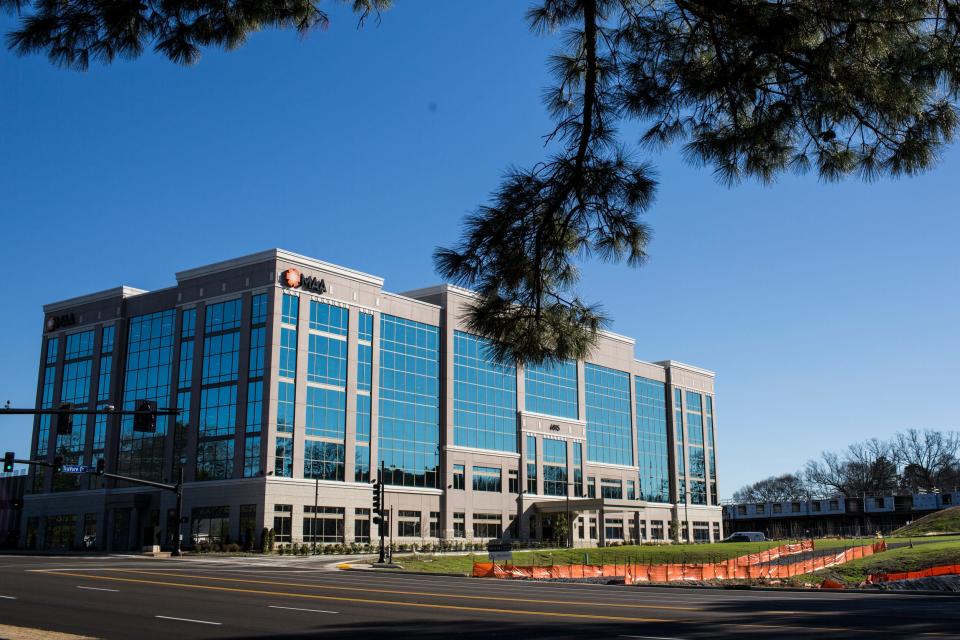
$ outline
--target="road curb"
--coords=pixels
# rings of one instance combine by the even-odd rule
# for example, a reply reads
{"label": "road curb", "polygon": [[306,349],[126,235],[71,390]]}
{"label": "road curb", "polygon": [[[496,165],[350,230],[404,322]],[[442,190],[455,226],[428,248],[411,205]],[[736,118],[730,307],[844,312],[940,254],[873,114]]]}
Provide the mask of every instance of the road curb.
{"label": "road curb", "polygon": [[344,563],[342,565],[338,565],[338,569],[346,571],[352,571],[378,573],[388,573],[408,575],[438,576],[467,578],[472,577],[465,574],[416,571],[412,571],[393,569],[385,569],[358,567]]}

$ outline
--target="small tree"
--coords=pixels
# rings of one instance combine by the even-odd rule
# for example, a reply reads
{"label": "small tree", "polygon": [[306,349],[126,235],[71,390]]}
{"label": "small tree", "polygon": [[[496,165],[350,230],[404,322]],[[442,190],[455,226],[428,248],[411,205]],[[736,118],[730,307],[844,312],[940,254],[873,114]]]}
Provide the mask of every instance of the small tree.
{"label": "small tree", "polygon": [[669,523],[669,534],[670,538],[676,542],[680,543],[681,525],[679,519],[675,518]]}
{"label": "small tree", "polygon": [[570,531],[568,519],[566,514],[559,514],[556,519],[553,538],[557,546],[561,546],[566,545],[569,538],[569,533]]}

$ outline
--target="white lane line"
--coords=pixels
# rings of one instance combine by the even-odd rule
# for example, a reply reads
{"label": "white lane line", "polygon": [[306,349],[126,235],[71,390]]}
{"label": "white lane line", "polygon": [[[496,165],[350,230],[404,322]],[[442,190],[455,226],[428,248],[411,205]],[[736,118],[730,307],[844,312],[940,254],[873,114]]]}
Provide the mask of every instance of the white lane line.
{"label": "white lane line", "polygon": [[76,588],[80,589],[96,591],[113,592],[120,592],[116,589],[102,588],[83,586],[76,586]]}
{"label": "white lane line", "polygon": [[268,605],[268,608],[299,611],[307,612],[311,612],[331,614],[337,614],[340,612],[333,611],[302,608]]}
{"label": "white lane line", "polygon": [[672,637],[643,636],[639,635],[621,635],[620,638],[627,638],[647,640],[681,640],[683,639]]}
{"label": "white lane line", "polygon": [[155,617],[159,619],[164,619],[178,621],[190,622],[211,625],[221,626],[223,624],[219,622],[206,621],[167,616],[157,615]]}
{"label": "white lane line", "polygon": [[0,595],[0,599],[16,600],[17,598],[12,596]]}

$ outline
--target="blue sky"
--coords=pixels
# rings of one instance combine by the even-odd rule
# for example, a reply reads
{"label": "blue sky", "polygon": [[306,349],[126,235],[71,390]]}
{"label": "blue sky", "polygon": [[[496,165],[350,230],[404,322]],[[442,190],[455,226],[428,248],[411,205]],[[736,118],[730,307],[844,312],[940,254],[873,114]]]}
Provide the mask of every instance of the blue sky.
{"label": "blue sky", "polygon": [[[543,157],[542,135],[551,127],[539,97],[549,80],[545,63],[558,39],[531,35],[522,17],[526,3],[488,0],[482,3],[404,3],[362,29],[339,5],[331,5],[332,26],[301,41],[293,32],[263,32],[235,52],[207,51],[198,66],[182,69],[152,55],[80,73],[53,68],[43,57],[18,58],[0,50],[0,218],[3,226],[0,333],[0,400],[27,407],[34,401],[43,303],[123,284],[149,289],[173,285],[174,271],[277,246],[383,276],[390,291],[402,291],[438,282],[430,257],[435,246],[455,243],[461,217],[485,200],[508,165],[526,166]],[[604,304],[617,332],[637,337],[637,357],[645,360],[676,359],[716,371],[720,485],[724,498],[749,481],[798,468],[821,450],[911,427],[958,428],[955,381],[960,373],[960,322],[957,184],[960,152],[951,149],[936,170],[915,179],[823,185],[812,176],[788,176],[770,188],[748,183],[732,189],[718,185],[708,170],[683,164],[675,150],[651,157],[660,172],[659,196],[646,218],[654,230],[650,263],[642,268],[590,263],[584,265],[581,295]],[[27,452],[31,421],[9,416],[0,425],[3,448]],[[12,20],[0,17],[0,30],[7,31]]]}

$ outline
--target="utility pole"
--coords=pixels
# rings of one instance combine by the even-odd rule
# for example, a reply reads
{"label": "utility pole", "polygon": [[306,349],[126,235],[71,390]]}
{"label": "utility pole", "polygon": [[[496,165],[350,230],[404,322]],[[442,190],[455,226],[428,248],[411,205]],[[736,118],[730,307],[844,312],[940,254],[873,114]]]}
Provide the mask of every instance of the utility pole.
{"label": "utility pole", "polygon": [[384,523],[384,500],[385,494],[383,481],[385,474],[385,463],[381,460],[381,467],[378,476],[373,482],[372,523],[377,525],[380,539],[379,548],[378,564],[384,564],[386,561],[385,546]]}
{"label": "utility pole", "polygon": [[313,549],[316,550],[317,536],[316,528],[318,505],[319,481],[319,477],[318,476],[315,481],[314,509],[312,527],[312,533]]}

